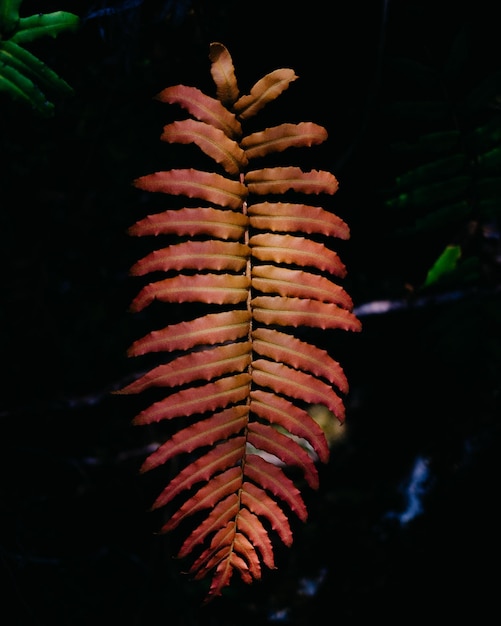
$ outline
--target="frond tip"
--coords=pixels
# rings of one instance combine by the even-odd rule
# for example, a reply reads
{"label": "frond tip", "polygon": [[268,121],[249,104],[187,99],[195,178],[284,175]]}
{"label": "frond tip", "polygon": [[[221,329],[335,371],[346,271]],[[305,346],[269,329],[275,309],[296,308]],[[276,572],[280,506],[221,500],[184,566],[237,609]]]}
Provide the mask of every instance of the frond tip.
{"label": "frond tip", "polygon": [[[194,579],[212,576],[207,601],[222,594],[236,572],[246,584],[261,578],[263,567],[275,569],[274,540],[292,545],[291,515],[305,523],[308,515],[300,487],[319,488],[317,461],[328,463],[329,447],[324,431],[308,412],[309,405],[323,405],[339,424],[346,420],[344,398],[350,388],[342,367],[327,351],[293,335],[298,327],[359,332],[362,324],[353,313],[353,300],[337,281],[345,277],[347,269],[332,246],[332,240],[350,238],[348,224],[324,207],[304,203],[304,196],[333,196],[339,187],[335,175],[323,170],[304,171],[296,166],[251,169],[251,160],[297,147],[310,147],[327,140],[327,130],[313,123],[283,124],[244,136],[242,123],[276,98],[298,78],[291,69],[278,69],[259,80],[247,95],[240,95],[230,54],[221,43],[210,46],[211,73],[216,86],[216,99],[184,84],[166,88],[156,97],[160,102],[180,105],[190,117],[164,126],[160,139],[171,144],[190,144],[214,162],[214,172],[191,168],[161,171],[135,179],[134,186],[144,191],[189,198],[188,206],[145,216],[128,230],[132,236],[170,237],[166,242],[136,262],[129,273],[139,279],[154,273],[155,279],[143,285],[131,305],[131,311],[141,311],[154,302],[186,307],[187,320],[154,330],[134,342],[127,353],[133,357],[162,352],[166,359],[117,392],[123,395],[155,391],[161,397],[134,417],[134,425],[148,425],[168,421],[175,430],[144,461],[140,472],[155,470],[176,458],[178,471],[157,497],[151,509],[169,509],[162,534],[184,524],[190,529],[176,556],[193,559],[188,571]],[[209,308],[197,317],[190,312],[191,302]],[[192,207],[194,198],[202,205]]]}

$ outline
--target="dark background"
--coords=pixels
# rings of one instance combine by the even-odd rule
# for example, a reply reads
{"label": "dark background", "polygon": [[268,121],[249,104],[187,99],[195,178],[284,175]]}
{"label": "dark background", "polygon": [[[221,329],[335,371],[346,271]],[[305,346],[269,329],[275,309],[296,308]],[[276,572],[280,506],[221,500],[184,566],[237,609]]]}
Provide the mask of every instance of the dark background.
{"label": "dark background", "polygon": [[[462,617],[484,623],[498,611],[500,402],[501,327],[498,218],[489,222],[490,236],[474,280],[420,292],[426,274],[444,247],[469,227],[470,220],[425,233],[412,228],[413,217],[385,205],[397,177],[417,163],[393,150],[394,141],[412,141],[441,127],[431,119],[402,119],[391,106],[400,99],[429,100],[413,73],[395,73],[395,59],[410,58],[436,70],[457,54],[463,62],[448,97],[462,99],[481,79],[500,72],[499,24],[495,3],[411,1],[317,2],[158,1],[23,2],[21,15],[64,10],[81,16],[80,29],[27,45],[75,89],[74,97],[57,100],[54,118],[44,120],[0,93],[1,205],[0,217],[1,257],[0,352],[4,368],[0,408],[0,558],[2,621],[3,625],[72,626],[110,622],[133,626],[155,623],[182,625],[358,623],[368,619],[404,623],[434,617],[451,622]],[[221,599],[202,607],[207,581],[190,581],[175,558],[174,538],[155,535],[159,519],[147,511],[159,489],[156,479],[138,472],[154,433],[130,425],[142,401],[109,395],[139,372],[124,353],[132,341],[156,326],[157,318],[127,312],[139,284],[127,274],[143,249],[125,230],[155,206],[156,198],[146,201],[130,184],[137,176],[176,166],[158,134],[175,113],[152,99],[162,88],[180,83],[196,86],[213,96],[207,48],[212,40],[224,43],[232,55],[241,93],[246,93],[261,76],[279,67],[291,67],[299,77],[258,121],[315,121],[329,130],[329,141],[309,153],[313,166],[334,172],[341,184],[329,207],[349,222],[353,237],[338,247],[349,273],[345,283],[363,323],[361,334],[327,334],[327,347],[342,364],[351,384],[344,435],[333,443],[330,464],[320,468],[321,490],[306,496],[310,514],[307,524],[296,524],[293,547],[277,551],[278,570],[265,572],[262,581],[246,587],[236,577]],[[478,111],[469,124],[482,124],[499,113],[501,87],[491,107]],[[455,52],[455,36],[466,27],[467,45]],[[412,486],[413,469],[426,468],[424,483]],[[386,313],[374,304],[388,302]]]}

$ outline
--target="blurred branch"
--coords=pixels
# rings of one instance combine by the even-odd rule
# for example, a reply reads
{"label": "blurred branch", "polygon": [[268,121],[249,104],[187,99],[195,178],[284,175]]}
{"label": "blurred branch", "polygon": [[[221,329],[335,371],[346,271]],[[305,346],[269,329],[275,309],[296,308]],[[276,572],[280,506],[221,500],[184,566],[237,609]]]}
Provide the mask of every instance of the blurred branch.
{"label": "blurred branch", "polygon": [[480,289],[476,287],[469,289],[464,289],[426,295],[419,297],[406,298],[391,300],[375,300],[355,307],[354,312],[357,317],[361,318],[373,315],[379,315],[397,311],[407,311],[431,307],[432,306],[451,303],[473,297],[479,297],[494,295],[501,292],[501,285],[497,285],[493,288],[487,289]]}

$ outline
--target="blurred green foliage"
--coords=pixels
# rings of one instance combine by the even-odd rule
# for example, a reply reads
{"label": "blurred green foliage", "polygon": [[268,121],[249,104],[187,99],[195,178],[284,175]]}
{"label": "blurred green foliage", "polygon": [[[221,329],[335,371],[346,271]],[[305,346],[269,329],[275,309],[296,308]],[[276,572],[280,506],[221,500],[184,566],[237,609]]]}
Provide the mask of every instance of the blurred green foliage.
{"label": "blurred green foliage", "polygon": [[[489,72],[476,83],[468,85],[460,81],[468,62],[469,41],[466,24],[456,35],[441,65],[434,66],[409,58],[394,58],[390,64],[393,80],[409,86],[407,92],[403,89],[400,98],[387,104],[387,113],[396,119],[406,120],[407,128],[421,129],[417,135],[403,138],[391,146],[402,165],[413,164],[395,176],[393,188],[386,191],[385,205],[388,219],[397,225],[393,237],[419,239],[426,248],[427,241],[435,241],[438,249],[431,266],[423,267],[421,274],[425,279],[413,287],[418,290],[427,289],[444,277],[458,288],[486,279],[489,270],[499,269],[497,259],[490,252],[489,240],[501,217],[501,72]],[[402,98],[403,93],[408,93],[406,100]]]}
{"label": "blurred green foliage", "polygon": [[41,60],[26,49],[25,45],[30,43],[41,37],[50,36],[55,38],[60,32],[77,29],[80,21],[78,16],[69,12],[59,11],[47,14],[40,13],[27,17],[20,17],[19,10],[23,0],[0,0],[0,90],[16,101],[31,108],[42,117],[51,117],[54,113],[54,104],[48,100],[45,91],[61,96],[71,95],[73,91],[71,86]]}

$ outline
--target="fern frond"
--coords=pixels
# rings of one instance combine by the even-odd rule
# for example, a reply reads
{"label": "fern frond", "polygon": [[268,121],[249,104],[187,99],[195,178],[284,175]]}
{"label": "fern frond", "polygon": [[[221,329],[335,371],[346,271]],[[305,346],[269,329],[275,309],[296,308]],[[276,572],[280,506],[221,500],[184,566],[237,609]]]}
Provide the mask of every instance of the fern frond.
{"label": "fern frond", "polygon": [[[134,236],[178,235],[182,240],[152,251],[134,264],[130,273],[138,277],[164,272],[168,276],[142,286],[130,309],[139,312],[155,301],[176,304],[196,302],[221,309],[150,332],[133,343],[127,354],[137,357],[151,353],[170,353],[170,357],[116,393],[129,394],[164,389],[167,394],[134,417],[134,424],[143,425],[181,418],[182,425],[143,461],[141,472],[152,470],[178,458],[180,469],[154,501],[152,509],[171,508],[160,532],[170,532],[197,514],[199,521],[180,546],[178,558],[193,556],[189,573],[196,579],[212,576],[207,599],[220,595],[236,571],[246,584],[262,577],[262,567],[275,568],[273,541],[276,536],[288,547],[293,541],[289,513],[304,522],[308,515],[302,493],[288,472],[295,470],[311,490],[319,487],[317,460],[327,463],[330,450],[323,430],[307,411],[308,405],[323,404],[341,424],[345,419],[344,397],[350,388],[341,365],[324,350],[293,335],[293,328],[304,327],[360,332],[362,324],[354,314],[352,298],[335,280],[345,277],[347,269],[330,245],[331,239],[349,239],[348,224],[327,209],[301,202],[301,195],[334,195],[339,183],[332,173],[321,170],[306,171],[294,166],[248,170],[249,161],[296,147],[310,147],[327,139],[326,129],[311,122],[281,124],[243,137],[241,123],[275,99],[298,77],[290,69],[275,70],[257,82],[248,95],[240,96],[231,56],[220,42],[210,46],[211,71],[218,98],[213,98],[183,84],[163,90],[156,98],[162,102],[180,105],[192,118],[165,125],[160,139],[173,144],[192,144],[212,160],[225,174],[189,169],[161,171],[138,178],[133,183],[139,190],[195,198],[217,206],[173,208],[141,219],[128,230]],[[298,195],[297,202],[270,202],[262,196],[285,193]]]}

